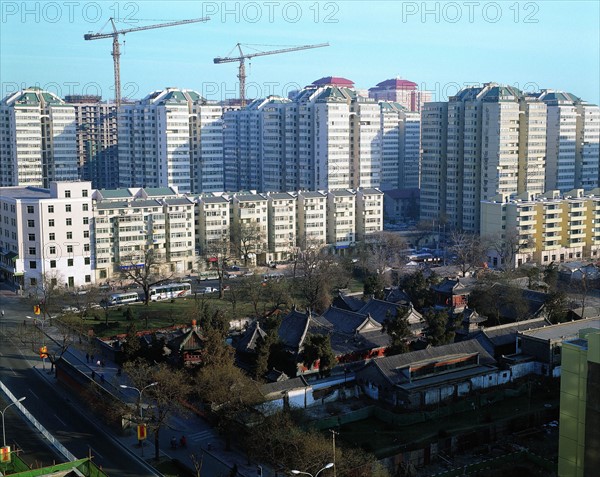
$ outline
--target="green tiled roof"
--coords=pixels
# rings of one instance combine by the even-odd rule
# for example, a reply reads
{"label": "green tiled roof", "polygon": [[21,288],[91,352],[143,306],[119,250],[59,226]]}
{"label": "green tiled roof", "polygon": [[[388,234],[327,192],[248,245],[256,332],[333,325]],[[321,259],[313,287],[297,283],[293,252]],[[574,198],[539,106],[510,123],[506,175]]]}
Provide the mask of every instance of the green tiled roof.
{"label": "green tiled roof", "polygon": [[98,191],[102,196],[102,197],[106,199],[113,198],[124,198],[131,197],[132,193],[127,189],[102,189]]}
{"label": "green tiled roof", "polygon": [[143,189],[146,194],[150,197],[176,195],[176,193],[172,188],[168,187],[158,187],[156,188],[145,188]]}

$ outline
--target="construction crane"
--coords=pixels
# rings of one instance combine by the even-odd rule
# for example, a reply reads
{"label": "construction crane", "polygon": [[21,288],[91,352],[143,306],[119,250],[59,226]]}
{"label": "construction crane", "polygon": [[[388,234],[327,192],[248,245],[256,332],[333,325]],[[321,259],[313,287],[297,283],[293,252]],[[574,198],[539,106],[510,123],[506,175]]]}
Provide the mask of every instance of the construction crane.
{"label": "construction crane", "polygon": [[[123,35],[127,33],[152,29],[155,29],[186,24],[209,21],[209,17],[185,20],[164,23],[138,27],[121,30],[117,30],[115,24],[115,20],[112,16],[98,33],[89,33],[84,35],[84,40],[96,40],[108,38],[113,38],[113,44],[112,53],[114,65],[115,93],[115,102],[118,110],[121,104],[120,60],[120,52],[119,35]],[[106,33],[102,33],[102,31],[110,21],[114,32]]]}
{"label": "construction crane", "polygon": [[245,66],[245,60],[260,56],[272,55],[277,54],[291,52],[308,49],[319,48],[329,46],[329,43],[325,43],[292,47],[282,49],[244,54],[241,47],[242,46],[239,42],[234,48],[239,50],[239,57],[218,57],[213,60],[215,64],[219,64],[233,62],[239,62],[238,78],[240,83],[240,100],[242,108],[246,105],[245,90],[246,77]]}

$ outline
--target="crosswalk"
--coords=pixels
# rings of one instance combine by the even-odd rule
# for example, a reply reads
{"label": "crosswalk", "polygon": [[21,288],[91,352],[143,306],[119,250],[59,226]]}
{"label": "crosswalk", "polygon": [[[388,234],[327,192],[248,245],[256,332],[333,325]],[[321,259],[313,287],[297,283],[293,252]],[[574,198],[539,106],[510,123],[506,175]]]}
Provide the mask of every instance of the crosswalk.
{"label": "crosswalk", "polygon": [[205,431],[197,432],[192,434],[188,434],[187,438],[192,441],[197,442],[208,439],[212,439],[216,436],[212,430],[207,430]]}

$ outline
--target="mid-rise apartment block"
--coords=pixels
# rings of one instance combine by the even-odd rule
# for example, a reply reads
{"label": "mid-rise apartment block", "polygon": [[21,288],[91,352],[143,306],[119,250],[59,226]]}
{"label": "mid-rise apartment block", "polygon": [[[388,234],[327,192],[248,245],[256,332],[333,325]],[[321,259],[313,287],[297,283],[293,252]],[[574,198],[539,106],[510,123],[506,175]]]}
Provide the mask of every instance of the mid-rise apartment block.
{"label": "mid-rise apartment block", "polygon": [[180,195],[175,188],[132,188],[134,189],[96,190],[93,196],[93,208],[94,224],[92,237],[93,251],[93,266],[97,282],[122,278],[122,271],[129,268],[147,266],[146,251],[154,250],[152,261],[164,276],[188,273],[195,268],[195,243],[194,202],[190,199]]}
{"label": "mid-rise apartment block", "polygon": [[356,190],[356,215],[355,219],[356,225],[356,237],[357,241],[369,240],[369,235],[379,233],[383,228],[383,210],[384,194],[380,190],[372,188],[365,188]]}
{"label": "mid-rise apartment block", "polygon": [[80,95],[65,96],[65,101],[75,109],[76,133],[79,175],[83,180],[91,181],[93,189],[113,189],[118,187],[118,157],[117,124],[117,109],[115,103],[102,102],[100,96]]}
{"label": "mid-rise apartment block", "polygon": [[[507,265],[514,266],[531,261],[543,264],[576,260],[588,258],[596,259],[600,258],[600,189],[595,189],[586,193],[583,189],[576,189],[563,194],[555,190],[544,194],[523,194],[511,197],[499,196],[494,200],[481,202],[481,236],[496,239],[506,239],[514,248],[514,253],[509,258],[515,262]],[[489,250],[488,262],[494,267],[506,265],[497,250]]]}
{"label": "mid-rise apartment block", "polygon": [[347,249],[356,243],[356,195],[353,191],[345,189],[329,191],[327,195],[327,242],[333,246],[336,251]]}
{"label": "mid-rise apartment block", "polygon": [[30,186],[3,187],[0,191],[0,273],[2,277],[18,286],[20,290],[35,294],[44,287],[52,285],[71,288],[89,285],[94,281],[92,261],[91,232],[93,223],[91,182],[51,182],[49,189]]}
{"label": "mid-rise apartment block", "polygon": [[327,197],[326,193],[317,191],[302,191],[297,193],[297,204],[298,246],[302,249],[312,245],[325,245],[327,241]]}
{"label": "mid-rise apartment block", "polygon": [[30,186],[48,187],[51,181],[70,181],[78,179],[75,110],[53,93],[33,87],[9,95],[0,102],[0,187],[11,186]]}
{"label": "mid-rise apartment block", "polygon": [[229,243],[230,217],[230,199],[222,195],[208,195],[198,197],[195,210],[196,216],[196,248],[200,254],[206,254],[208,251],[215,250],[219,251],[224,249],[224,245]]}
{"label": "mid-rise apartment block", "polygon": [[295,195],[288,193],[267,193],[268,203],[268,251],[271,255],[270,259],[275,261],[286,260],[292,255],[297,248],[297,238],[296,234],[297,230],[296,216],[297,199]]}
{"label": "mid-rise apartment block", "polygon": [[223,190],[223,153],[222,108],[214,104],[210,104],[195,91],[167,88],[161,91],[155,91],[136,103],[123,105],[119,111],[118,124],[119,183],[121,187],[165,187],[176,186],[181,193],[197,193]]}

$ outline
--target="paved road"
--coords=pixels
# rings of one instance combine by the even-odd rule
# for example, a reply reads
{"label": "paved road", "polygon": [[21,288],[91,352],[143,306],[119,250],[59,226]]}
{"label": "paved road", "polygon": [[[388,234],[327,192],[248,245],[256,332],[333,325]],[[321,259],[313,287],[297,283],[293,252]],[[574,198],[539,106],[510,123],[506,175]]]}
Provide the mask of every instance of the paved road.
{"label": "paved road", "polygon": [[[20,343],[17,324],[22,322],[21,316],[29,306],[9,299],[3,296],[0,303],[5,312],[4,321],[0,327],[1,350],[0,361],[0,379],[16,397],[27,396],[26,400],[22,403],[35,418],[73,454],[77,457],[84,457],[90,453],[95,456],[95,461],[109,476],[135,477],[156,475],[145,466],[132,457],[130,453],[91,420],[71,402],[66,391],[57,384],[53,384],[53,376],[49,383],[38,357],[31,352],[31,348]],[[53,456],[48,460],[47,445],[40,446],[38,431],[22,421],[18,434],[11,431],[11,437],[23,446],[27,445],[35,455],[47,465],[57,458]],[[13,429],[17,428],[12,414],[11,420]]]}

